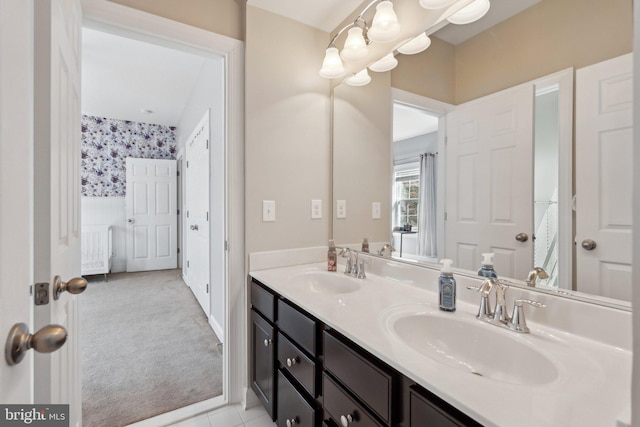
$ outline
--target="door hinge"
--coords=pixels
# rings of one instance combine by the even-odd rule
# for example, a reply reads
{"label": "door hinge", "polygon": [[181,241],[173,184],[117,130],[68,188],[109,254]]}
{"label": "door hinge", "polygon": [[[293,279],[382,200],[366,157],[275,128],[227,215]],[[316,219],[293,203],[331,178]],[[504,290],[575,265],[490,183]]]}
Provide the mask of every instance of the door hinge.
{"label": "door hinge", "polygon": [[189,211],[186,212],[186,217],[189,218]]}
{"label": "door hinge", "polygon": [[180,248],[177,248],[177,253],[180,254]]}
{"label": "door hinge", "polygon": [[187,268],[191,267],[189,265],[189,260],[187,260]]}
{"label": "door hinge", "polygon": [[[46,305],[49,303],[49,282],[45,282],[41,283],[35,283],[35,293],[34,302],[35,306]],[[34,292],[34,288],[32,285],[30,288],[30,292],[33,296]]]}
{"label": "door hinge", "polygon": [[209,214],[210,213],[206,212],[206,221],[209,221]]}
{"label": "door hinge", "polygon": [[180,174],[180,171],[177,171],[177,175],[179,178]]}
{"label": "door hinge", "polygon": [[209,291],[209,285],[207,282],[206,287],[206,292],[208,295]]}
{"label": "door hinge", "polygon": [[186,162],[186,166],[188,169],[189,165],[189,161]]}
{"label": "door hinge", "polygon": [[229,246],[228,241],[225,240],[224,244],[224,248],[226,252],[227,251],[229,250]]}
{"label": "door hinge", "polygon": [[209,141],[207,138],[206,143],[206,149],[210,148],[209,147]]}
{"label": "door hinge", "polygon": [[180,215],[180,209],[177,209],[177,215]]}
{"label": "door hinge", "polygon": [[444,140],[446,145],[448,142],[448,136],[445,136]]}
{"label": "door hinge", "polygon": [[447,212],[445,212],[444,215],[444,219],[446,222],[447,218]]}

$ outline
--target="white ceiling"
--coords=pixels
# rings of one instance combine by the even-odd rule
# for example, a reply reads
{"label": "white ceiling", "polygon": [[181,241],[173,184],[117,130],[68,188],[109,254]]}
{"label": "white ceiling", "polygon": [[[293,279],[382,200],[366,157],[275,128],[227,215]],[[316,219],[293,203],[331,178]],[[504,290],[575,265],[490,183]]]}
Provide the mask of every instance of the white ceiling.
{"label": "white ceiling", "polygon": [[329,33],[333,31],[342,21],[362,4],[364,0],[247,0],[249,5],[275,13],[324,31]]}
{"label": "white ceiling", "polygon": [[437,131],[438,129],[438,118],[430,114],[425,110],[398,103],[393,103],[393,142]]}
{"label": "white ceiling", "polygon": [[[83,32],[82,75],[82,113],[89,115],[173,126],[177,125],[205,61],[212,60],[203,57],[156,45],[85,28]],[[152,114],[145,114],[141,110],[152,110]]]}

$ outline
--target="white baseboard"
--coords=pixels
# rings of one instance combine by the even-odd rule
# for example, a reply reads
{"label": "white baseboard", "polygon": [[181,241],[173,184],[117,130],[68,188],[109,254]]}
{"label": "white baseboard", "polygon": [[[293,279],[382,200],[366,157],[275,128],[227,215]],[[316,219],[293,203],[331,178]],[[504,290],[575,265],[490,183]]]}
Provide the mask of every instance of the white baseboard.
{"label": "white baseboard", "polygon": [[222,327],[219,324],[214,317],[210,315],[209,318],[209,324],[220,341],[222,343],[224,343],[224,331]]}

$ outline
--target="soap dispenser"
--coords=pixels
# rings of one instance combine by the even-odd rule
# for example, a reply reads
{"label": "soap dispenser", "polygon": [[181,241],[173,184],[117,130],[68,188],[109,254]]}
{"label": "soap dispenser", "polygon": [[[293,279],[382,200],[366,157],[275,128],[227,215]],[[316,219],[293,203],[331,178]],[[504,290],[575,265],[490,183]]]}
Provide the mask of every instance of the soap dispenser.
{"label": "soap dispenser", "polygon": [[327,257],[328,267],[328,271],[336,271],[337,269],[337,256],[336,247],[333,239],[329,239],[329,245]]}
{"label": "soap dispenser", "polygon": [[494,264],[493,260],[494,256],[494,253],[483,253],[483,259],[481,267],[478,271],[478,276],[488,278],[498,278],[496,271],[494,269]]}
{"label": "soap dispenser", "polygon": [[361,247],[361,252],[365,253],[369,253],[369,245],[368,238],[364,237],[363,240]]}
{"label": "soap dispenser", "polygon": [[452,259],[442,259],[441,262],[443,265],[439,279],[439,306],[440,310],[452,312],[456,310],[456,282],[451,269]]}

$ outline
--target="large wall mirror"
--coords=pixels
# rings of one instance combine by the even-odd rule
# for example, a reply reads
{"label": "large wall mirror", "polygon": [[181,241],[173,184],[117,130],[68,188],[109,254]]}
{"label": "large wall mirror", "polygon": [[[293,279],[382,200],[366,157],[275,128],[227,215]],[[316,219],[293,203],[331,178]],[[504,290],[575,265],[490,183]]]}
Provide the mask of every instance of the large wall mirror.
{"label": "large wall mirror", "polygon": [[632,108],[631,89],[632,15],[630,1],[601,2],[596,0],[532,0],[520,2],[520,10],[511,9],[513,2],[495,0],[486,18],[468,26],[449,25],[429,34],[433,42],[425,52],[409,56],[398,54],[399,67],[387,73],[373,73],[370,85],[355,88],[342,83],[333,88],[333,237],[337,244],[358,249],[366,237],[374,254],[387,242],[394,246],[393,258],[434,267],[441,258],[452,258],[456,267],[472,274],[481,266],[482,253],[493,253],[497,275],[525,287],[528,273],[535,267],[543,267],[549,278],[536,280],[539,290],[627,307],[631,296],[631,186]]}

